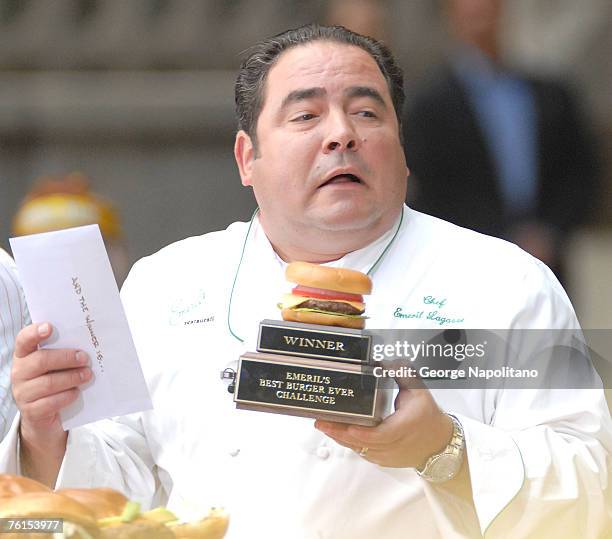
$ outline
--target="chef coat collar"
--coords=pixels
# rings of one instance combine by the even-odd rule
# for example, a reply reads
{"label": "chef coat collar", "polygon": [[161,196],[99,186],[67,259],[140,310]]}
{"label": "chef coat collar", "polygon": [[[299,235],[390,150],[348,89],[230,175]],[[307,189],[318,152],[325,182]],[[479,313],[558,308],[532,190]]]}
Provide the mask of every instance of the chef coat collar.
{"label": "chef coat collar", "polygon": [[[395,234],[402,218],[401,212],[390,228],[378,238],[368,245],[360,249],[349,253],[337,260],[321,264],[332,267],[348,268],[367,273],[377,261]],[[279,269],[284,273],[287,263],[277,254],[265,233],[257,215],[254,224],[253,242],[258,252],[266,253],[266,260],[274,260],[277,272]],[[405,223],[408,208],[404,205],[402,209]]]}

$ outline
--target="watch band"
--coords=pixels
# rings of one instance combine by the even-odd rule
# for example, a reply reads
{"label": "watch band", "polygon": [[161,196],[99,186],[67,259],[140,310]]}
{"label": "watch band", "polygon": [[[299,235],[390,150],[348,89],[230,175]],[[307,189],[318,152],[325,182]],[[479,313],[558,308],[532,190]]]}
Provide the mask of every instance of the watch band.
{"label": "watch band", "polygon": [[441,483],[449,480],[456,476],[460,469],[463,459],[463,455],[465,448],[465,439],[463,429],[458,419],[451,414],[447,414],[451,419],[453,423],[453,431],[450,442],[441,452],[431,456],[422,467],[416,469],[419,476],[430,482],[437,483]]}

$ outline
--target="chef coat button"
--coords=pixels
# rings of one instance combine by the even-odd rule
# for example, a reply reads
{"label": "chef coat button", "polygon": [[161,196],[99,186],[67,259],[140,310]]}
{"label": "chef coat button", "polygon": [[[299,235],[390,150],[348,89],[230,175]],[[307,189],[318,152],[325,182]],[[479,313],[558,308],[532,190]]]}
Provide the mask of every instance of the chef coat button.
{"label": "chef coat button", "polygon": [[238,448],[234,448],[229,451],[230,456],[235,457],[240,453],[240,449]]}
{"label": "chef coat button", "polygon": [[324,460],[325,459],[329,458],[331,452],[329,448],[325,446],[320,446],[319,448],[318,446],[316,453],[319,458]]}

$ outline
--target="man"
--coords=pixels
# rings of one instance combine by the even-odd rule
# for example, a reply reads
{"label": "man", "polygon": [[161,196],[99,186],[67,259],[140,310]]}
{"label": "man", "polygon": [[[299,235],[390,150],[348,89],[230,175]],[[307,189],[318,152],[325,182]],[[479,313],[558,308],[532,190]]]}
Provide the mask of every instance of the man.
{"label": "man", "polygon": [[415,208],[474,230],[510,240],[546,263],[559,277],[563,277],[564,250],[568,234],[593,215],[597,200],[598,167],[592,137],[573,96],[566,84],[545,78],[529,76],[508,68],[503,61],[500,39],[504,4],[503,0],[444,0],[444,12],[453,40],[448,60],[427,83],[420,88],[408,108],[405,124],[405,145],[408,163],[418,182],[414,190]]}
{"label": "man", "polygon": [[10,385],[10,376],[14,343],[18,330],[31,323],[23,291],[18,282],[14,262],[4,250],[0,249],[0,441],[9,429],[10,425],[17,410],[12,395]]}
{"label": "man", "polygon": [[[451,391],[401,387],[394,412],[375,428],[357,427],[283,416],[236,410],[219,372],[235,366],[240,353],[253,348],[259,320],[278,317],[277,298],[288,288],[283,276],[286,262],[300,259],[370,272],[376,290],[368,303],[370,327],[575,327],[575,316],[562,289],[545,267],[512,245],[472,233],[403,207],[408,172],[398,134],[403,95],[401,74],[388,50],[378,43],[340,28],[305,26],[256,44],[243,64],[235,87],[238,119],[235,154],[243,185],[252,186],[261,210],[249,223],[235,223],[226,230],[179,242],[136,264],[121,291],[155,409],[63,433],[56,414],[78,395],[78,386],[92,376],[81,351],[36,350],[51,331],[48,323],[30,325],[19,334],[13,371],[14,393],[21,413],[3,447],[1,466],[14,473],[18,468],[50,485],[113,486],[148,505],[168,498],[168,506],[188,518],[213,505],[225,506],[233,518],[228,537],[315,538],[477,537],[487,528],[491,536],[505,537],[510,526],[517,529],[513,537],[532,537],[544,522],[558,533],[584,531],[596,538],[606,524],[606,463],[610,447],[610,419],[601,390],[558,392]],[[434,295],[445,322],[397,317],[398,310],[421,309]],[[448,450],[452,441],[454,470],[449,480],[429,459]]]}

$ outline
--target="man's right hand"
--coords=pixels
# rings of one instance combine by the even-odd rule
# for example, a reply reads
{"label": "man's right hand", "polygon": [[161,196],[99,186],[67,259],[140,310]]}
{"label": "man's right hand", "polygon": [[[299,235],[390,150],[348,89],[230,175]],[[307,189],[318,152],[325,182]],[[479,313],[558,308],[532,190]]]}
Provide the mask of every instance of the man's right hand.
{"label": "man's right hand", "polygon": [[88,356],[84,352],[71,349],[39,349],[39,345],[51,335],[52,327],[48,322],[28,326],[21,330],[16,339],[11,378],[13,394],[21,416],[20,428],[22,472],[27,475],[53,488],[65,453],[67,434],[62,428],[59,416],[59,412],[77,399],[80,391],[79,386],[90,381],[92,377]]}

